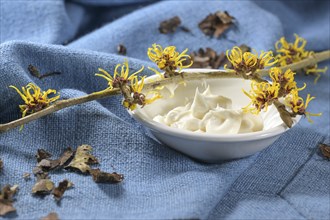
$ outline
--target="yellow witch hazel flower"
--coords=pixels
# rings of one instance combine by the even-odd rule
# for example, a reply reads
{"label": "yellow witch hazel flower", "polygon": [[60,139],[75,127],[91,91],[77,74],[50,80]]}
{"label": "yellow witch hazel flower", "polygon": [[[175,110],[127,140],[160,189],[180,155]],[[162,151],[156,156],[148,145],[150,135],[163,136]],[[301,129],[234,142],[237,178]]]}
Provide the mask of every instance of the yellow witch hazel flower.
{"label": "yellow witch hazel flower", "polygon": [[[296,34],[294,34],[295,38],[295,39],[294,43],[290,43],[283,37],[278,41],[277,41],[275,45],[276,51],[279,54],[275,57],[278,59],[280,67],[281,66],[285,66],[294,63],[298,62],[314,54],[314,52],[305,50],[305,47],[307,43],[307,41]],[[320,76],[319,72],[320,73],[324,73],[327,71],[327,67],[323,68],[324,69],[319,69],[317,64],[316,64],[303,68],[307,75],[312,74],[316,75],[315,81],[314,82],[316,83]]]}
{"label": "yellow witch hazel flower", "polygon": [[278,41],[277,41],[275,45],[276,51],[279,55],[277,57],[279,61],[279,66],[284,66],[292,63],[297,62],[309,56],[310,52],[305,50],[305,46],[307,42],[307,41],[295,34],[295,38],[296,38],[294,43],[291,43],[287,42],[285,38],[283,37]]}
{"label": "yellow witch hazel flower", "polygon": [[157,70],[153,68],[149,67],[147,68],[152,71],[162,79],[164,79],[165,78],[163,74],[162,74]]}
{"label": "yellow witch hazel flower", "polygon": [[19,106],[20,109],[22,113],[22,117],[25,117],[26,115],[34,113],[39,111],[47,107],[52,103],[59,99],[60,95],[55,96],[50,98],[48,96],[52,94],[57,94],[56,90],[50,89],[46,91],[42,91],[39,87],[32,83],[29,83],[26,87],[22,87],[22,91],[21,91],[16,87],[12,85],[8,87],[15,89],[19,95],[20,95],[24,102],[24,104],[20,105]]}
{"label": "yellow witch hazel flower", "polygon": [[[250,75],[261,69],[263,69],[266,67],[274,65],[277,61],[273,56],[273,55],[272,51],[265,52],[261,52],[260,56],[256,51],[254,53],[248,52],[246,52],[242,53],[242,50],[237,46],[235,46],[231,51],[227,50],[226,53],[227,58],[231,63],[234,69],[234,70],[231,71],[238,73],[236,74],[242,74],[243,76],[248,75]],[[226,65],[225,64],[225,69],[229,70]]]}
{"label": "yellow witch hazel flower", "polygon": [[244,90],[243,89],[244,94],[248,96],[251,100],[251,101],[248,106],[247,106],[242,109],[246,112],[250,112],[254,114],[258,114],[262,109],[266,109],[264,110],[267,111],[268,106],[272,104],[274,100],[277,100],[278,98],[279,91],[280,87],[279,83],[275,83],[261,82],[252,81],[251,84],[251,89],[249,93]]}
{"label": "yellow witch hazel flower", "polygon": [[[99,69],[99,73],[95,74],[96,76],[100,76],[108,81],[108,89],[119,88],[124,98],[123,103],[122,101],[123,106],[133,111],[138,105],[144,106],[151,103],[160,97],[159,93],[150,91],[146,95],[142,93],[146,76],[142,77],[140,83],[136,75],[143,71],[144,67],[137,71],[131,74],[129,73],[130,71],[127,60],[122,64],[117,64],[115,68],[113,76],[112,76],[106,71],[100,68]],[[153,93],[153,96],[151,98],[147,98],[148,95]]]}
{"label": "yellow witch hazel flower", "polygon": [[324,67],[323,69],[318,68],[318,64],[314,64],[314,65],[304,68],[304,70],[307,75],[311,74],[316,76],[315,81],[314,79],[314,83],[317,83],[318,79],[321,77],[320,73],[325,73],[328,69],[328,67]]}
{"label": "yellow witch hazel flower", "polygon": [[321,113],[311,113],[306,111],[307,108],[309,104],[315,97],[311,97],[310,94],[307,95],[305,103],[303,99],[304,98],[299,97],[298,92],[298,90],[292,90],[289,95],[288,94],[285,98],[285,105],[290,108],[293,113],[299,115],[305,115],[310,123],[314,122],[309,118],[312,116],[320,116],[323,114]]}
{"label": "yellow witch hazel flower", "polygon": [[[124,100],[123,103],[124,107],[128,108],[131,110],[137,109],[136,108],[136,106],[139,105],[143,107],[147,104],[150,104],[161,97],[158,92],[154,91],[149,91],[146,95],[142,93],[143,87],[144,87],[144,83],[146,76],[141,77],[141,80],[139,81],[137,76],[136,76],[132,79],[131,84],[131,89],[133,101],[131,102],[127,101],[129,100]],[[147,96],[152,94],[152,96],[151,98],[147,98]]]}
{"label": "yellow witch hazel flower", "polygon": [[[165,71],[165,77],[170,77],[176,74],[175,73],[175,72],[178,68],[180,72],[183,68],[187,68],[190,67],[193,63],[190,56],[185,53],[189,50],[185,49],[182,53],[177,52],[175,46],[170,46],[163,49],[160,45],[156,44],[152,44],[152,48],[148,48],[148,52],[147,53],[150,60],[157,64],[158,68]],[[184,64],[189,60],[190,60],[190,64]]]}
{"label": "yellow witch hazel flower", "polygon": [[287,95],[288,94],[293,90],[298,90],[298,91],[302,90],[306,87],[306,83],[302,88],[297,88],[297,85],[293,75],[297,74],[289,69],[287,70],[283,73],[281,69],[277,67],[274,67],[269,70],[269,75],[273,82],[274,83],[279,83],[280,85],[281,90],[283,96]]}
{"label": "yellow witch hazel flower", "polygon": [[[124,84],[129,82],[139,73],[143,71],[144,67],[143,67],[139,70],[129,75],[130,69],[129,70],[128,60],[125,60],[123,64],[117,64],[114,71],[114,75],[112,76],[106,71],[105,70],[100,68],[98,69],[100,73],[96,73],[95,75],[103,78],[107,80],[108,82],[108,89],[117,88],[118,88]],[[120,72],[118,72],[118,70],[120,67]]]}

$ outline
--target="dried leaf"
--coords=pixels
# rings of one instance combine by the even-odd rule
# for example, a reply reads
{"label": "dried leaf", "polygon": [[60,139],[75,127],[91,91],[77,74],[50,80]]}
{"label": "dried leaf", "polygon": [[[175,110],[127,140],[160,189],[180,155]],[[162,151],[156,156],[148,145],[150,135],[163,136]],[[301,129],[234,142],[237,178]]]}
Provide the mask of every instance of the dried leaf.
{"label": "dried leaf", "polygon": [[59,220],[58,214],[54,212],[49,213],[47,216],[41,218],[41,220]]}
{"label": "dried leaf", "polygon": [[33,186],[32,191],[33,194],[39,194],[37,195],[47,194],[51,193],[54,187],[54,183],[49,179],[39,179],[35,185]]}
{"label": "dried leaf", "polygon": [[37,68],[37,67],[34,66],[30,64],[28,67],[28,71],[29,71],[31,75],[39,79],[40,79],[54,75],[58,75],[62,73],[60,72],[55,71],[53,72],[48,72],[44,74],[41,74]]}
{"label": "dried leaf", "polygon": [[283,122],[290,128],[291,128],[293,123],[292,116],[287,110],[285,105],[279,101],[274,101],[273,103],[277,109]]}
{"label": "dried leaf", "polygon": [[213,49],[209,48],[203,49],[201,48],[197,51],[199,52],[194,52],[191,54],[190,55],[193,61],[193,63],[192,67],[195,68],[202,68],[217,69],[221,66],[224,61],[225,63],[225,56],[223,52],[222,53],[218,55]]}
{"label": "dried leaf", "polygon": [[[69,146],[64,152],[58,159],[54,160],[49,159],[50,156],[52,156],[48,153],[43,155],[44,157],[47,156],[46,158],[41,157],[41,155],[39,155],[39,149],[38,152],[39,157],[36,158],[39,159],[43,158],[37,165],[34,172],[35,174],[35,171],[40,172],[40,167],[41,169],[41,170],[47,172],[51,170],[53,170],[57,168],[62,167],[66,164],[72,159],[74,152]],[[40,152],[47,152],[45,151],[41,149]],[[38,169],[39,167],[39,171]]]}
{"label": "dried leaf", "polygon": [[66,169],[70,169],[77,170],[81,171],[82,173],[86,173],[90,171],[91,169],[89,165],[98,163],[98,161],[96,157],[90,154],[92,150],[92,147],[88,145],[83,145],[78,147],[76,153],[74,157],[68,166],[66,166]]}
{"label": "dried leaf", "polygon": [[127,51],[126,47],[124,45],[120,44],[117,46],[117,50],[118,54],[125,55],[126,55]]}
{"label": "dried leaf", "polygon": [[36,156],[38,162],[39,162],[44,159],[50,158],[52,155],[50,153],[43,149],[38,149]]}
{"label": "dried leaf", "polygon": [[3,167],[3,162],[0,158],[0,171]]}
{"label": "dried leaf", "polygon": [[59,183],[58,187],[55,187],[52,193],[54,196],[54,198],[58,201],[60,201],[63,195],[67,189],[73,186],[73,183],[65,179],[64,181],[63,179],[63,181]]}
{"label": "dried leaf", "polygon": [[57,168],[62,167],[66,164],[72,159],[74,152],[69,146],[64,152],[58,159],[54,160],[49,159],[52,155],[46,151],[42,149],[38,149],[38,152],[36,156],[38,163],[36,167],[33,170],[34,175],[37,177],[37,181],[32,190],[32,193],[37,194],[48,194],[52,191],[54,187],[54,183],[49,179],[48,172]]}
{"label": "dried leaf", "polygon": [[74,152],[71,147],[68,147],[60,157],[58,160],[59,160],[59,166],[61,167],[65,165],[70,162],[73,157],[74,153]]}
{"label": "dried leaf", "polygon": [[37,167],[33,168],[33,173],[37,178],[40,177],[38,178],[43,179],[47,178],[48,174],[48,172],[46,172],[40,167]]}
{"label": "dried leaf", "polygon": [[31,174],[29,173],[25,173],[24,172],[23,177],[25,180],[29,180],[31,178]]}
{"label": "dried leaf", "polygon": [[14,208],[12,203],[7,203],[0,200],[0,216],[3,216],[11,212],[13,212],[17,210]]}
{"label": "dried leaf", "polygon": [[42,169],[42,170],[47,171],[53,170],[57,168],[59,165],[59,160],[52,160],[48,159],[44,159],[40,161],[37,165],[37,167],[43,168]]}
{"label": "dried leaf", "polygon": [[[211,48],[207,48],[205,49],[201,48],[196,52],[194,52],[190,54],[192,61],[193,59],[193,65],[190,67],[195,68],[196,68],[217,69],[219,69],[218,68],[227,64],[227,68],[231,68],[231,64],[226,57],[224,52],[217,54],[217,52]],[[251,50],[250,49],[249,47],[243,44],[244,45],[239,46],[241,49],[243,53]]]}
{"label": "dried leaf", "polygon": [[15,185],[11,187],[10,185],[7,185],[3,187],[0,193],[0,216],[3,216],[11,212],[17,211],[16,210],[13,206],[13,201],[14,203],[13,197],[16,193],[18,188],[18,185]]}
{"label": "dried leaf", "polygon": [[32,76],[39,78],[40,78],[40,74],[41,75],[39,71],[36,67],[31,64],[29,64],[28,69],[28,70]]}
{"label": "dried leaf", "polygon": [[124,177],[122,174],[117,174],[116,172],[110,173],[100,171],[100,169],[92,169],[90,172],[92,176],[94,181],[97,183],[118,183],[123,181]]}
{"label": "dried leaf", "polygon": [[161,22],[159,28],[159,32],[163,34],[174,33],[179,25],[181,24],[181,21],[179,17],[177,16],[174,17],[169,19]]}
{"label": "dried leaf", "polygon": [[220,37],[224,32],[234,24],[235,18],[232,16],[226,11],[222,12],[223,11],[217,11],[216,13],[212,14],[210,14],[204,19],[199,23],[199,27],[203,32],[205,35],[212,36],[216,38]]}
{"label": "dried leaf", "polygon": [[323,143],[319,144],[319,148],[322,154],[326,159],[330,159],[330,146],[326,144],[321,144]]}
{"label": "dried leaf", "polygon": [[12,185],[14,186],[10,187],[10,191],[14,194],[12,195],[16,194],[17,190],[18,191],[19,186],[17,185]]}

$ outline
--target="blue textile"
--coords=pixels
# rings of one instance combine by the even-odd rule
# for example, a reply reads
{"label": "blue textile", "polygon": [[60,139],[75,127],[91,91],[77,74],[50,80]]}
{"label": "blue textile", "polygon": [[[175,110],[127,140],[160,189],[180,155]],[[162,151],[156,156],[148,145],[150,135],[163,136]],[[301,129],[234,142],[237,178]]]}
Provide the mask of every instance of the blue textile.
{"label": "blue textile", "polygon": [[[0,134],[0,157],[5,164],[0,174],[0,184],[19,184],[20,188],[14,204],[18,212],[10,214],[7,218],[37,219],[55,210],[61,219],[197,219],[330,219],[330,163],[320,157],[317,147],[320,142],[329,143],[329,94],[329,73],[325,73],[317,84],[313,84],[314,76],[297,75],[299,85],[307,82],[307,88],[303,94],[311,93],[317,97],[310,105],[310,112],[323,112],[323,117],[314,117],[314,125],[303,120],[295,127],[281,136],[272,146],[257,154],[246,158],[215,164],[201,163],[158,143],[146,135],[141,125],[134,121],[120,105],[121,97],[116,97],[95,101],[65,109],[30,123],[20,132],[16,129]],[[308,40],[308,49],[320,51],[330,48],[329,1],[168,1],[161,2],[141,1],[113,1],[101,0],[49,1],[39,0],[19,1],[1,0],[0,51],[0,123],[5,123],[20,117],[18,106],[21,102],[20,98],[8,85],[24,86],[31,81],[44,89],[53,88],[59,90],[63,99],[81,96],[105,88],[107,82],[93,75],[99,67],[113,72],[115,64],[122,62],[125,57],[116,55],[116,46],[121,43],[127,47],[127,54],[132,71],[144,65],[152,66],[145,51],[155,42],[164,45],[176,45],[180,51],[187,47],[192,52],[202,47],[211,47],[218,51],[224,51],[235,45],[244,43],[258,50],[272,50],[275,42],[283,35],[291,40],[294,32]],[[100,169],[111,172],[116,171],[125,175],[124,183],[116,185],[95,184],[91,177],[68,172],[57,172],[50,177],[56,182],[67,178],[75,184],[75,188],[66,192],[60,204],[56,204],[51,196],[43,198],[31,196],[31,189],[35,180],[25,181],[22,176],[24,172],[30,172],[36,163],[34,156],[38,148],[43,148],[57,156],[68,146],[76,147],[82,144],[91,144],[94,148],[94,153],[100,160]],[[218,10],[226,10],[238,20],[238,27],[227,32],[225,38],[215,39],[207,37],[199,30],[197,24],[207,15]],[[159,22],[179,14],[183,24],[191,30],[191,34],[178,30],[175,34],[163,35],[158,32]],[[37,66],[41,72],[60,71],[60,75],[39,80],[31,76],[26,69],[29,64]],[[330,64],[324,62],[321,67]]]}

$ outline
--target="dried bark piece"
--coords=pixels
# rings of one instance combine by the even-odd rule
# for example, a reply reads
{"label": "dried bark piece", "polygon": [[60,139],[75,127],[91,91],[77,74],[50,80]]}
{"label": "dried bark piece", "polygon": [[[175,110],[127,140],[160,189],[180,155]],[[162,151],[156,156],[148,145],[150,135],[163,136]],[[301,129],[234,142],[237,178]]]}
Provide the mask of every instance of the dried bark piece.
{"label": "dried bark piece", "polygon": [[47,216],[41,218],[41,220],[59,220],[58,214],[54,212],[49,213]]}
{"label": "dried bark piece", "polygon": [[92,169],[90,172],[92,176],[94,181],[97,183],[121,183],[124,178],[125,177],[121,174],[117,174],[116,172],[110,173],[100,171],[100,169]]}
{"label": "dried bark piece", "polygon": [[73,183],[65,179],[66,180],[61,181],[57,187],[55,187],[52,193],[53,194],[55,199],[58,201],[60,201],[63,195],[67,189],[72,187],[73,185]]}
{"label": "dried bark piece", "polygon": [[212,36],[216,38],[220,37],[224,32],[234,24],[235,20],[236,19],[232,16],[226,11],[218,11],[213,14],[210,14],[204,19],[199,23],[199,27],[205,35]]}
{"label": "dried bark piece", "polygon": [[89,172],[91,169],[89,165],[96,164],[98,163],[98,159],[95,156],[91,155],[92,147],[88,145],[82,145],[77,148],[77,150],[75,156],[66,168],[67,169],[79,170],[80,172],[85,173]]}
{"label": "dried bark piece", "polygon": [[319,148],[324,158],[325,157],[326,159],[330,159],[330,146],[326,144],[321,144],[323,143],[319,144]]}
{"label": "dried bark piece", "polygon": [[3,167],[3,162],[0,158],[0,171]]}
{"label": "dried bark piece", "polygon": [[117,46],[117,50],[118,54],[125,55],[126,55],[127,51],[126,47],[124,45],[120,44]]}
{"label": "dried bark piece", "polygon": [[163,34],[174,33],[181,23],[181,21],[179,17],[177,16],[174,17],[169,19],[161,22],[159,28],[159,32]]}
{"label": "dried bark piece", "polygon": [[32,192],[33,194],[42,195],[51,193],[54,187],[54,183],[49,179],[39,179],[34,186],[33,185]]}
{"label": "dried bark piece", "polygon": [[13,197],[16,193],[18,189],[18,185],[15,185],[11,187],[10,185],[7,185],[3,187],[0,193],[0,216],[3,216],[9,213],[16,211],[15,207],[13,205],[13,201],[14,203]]}
{"label": "dried bark piece", "polygon": [[50,153],[43,149],[38,149],[37,152],[36,156],[34,157],[36,157],[38,162],[42,161],[41,160],[50,158],[52,155]]}

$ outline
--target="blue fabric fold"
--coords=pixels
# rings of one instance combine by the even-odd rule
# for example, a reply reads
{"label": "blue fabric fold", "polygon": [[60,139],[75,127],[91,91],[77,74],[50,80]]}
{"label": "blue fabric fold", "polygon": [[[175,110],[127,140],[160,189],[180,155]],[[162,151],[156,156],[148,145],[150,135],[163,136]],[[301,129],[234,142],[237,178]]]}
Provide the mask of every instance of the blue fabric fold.
{"label": "blue fabric fold", "polygon": [[[314,77],[297,74],[299,87],[305,82],[308,86],[302,93],[304,98],[309,93],[316,97],[309,106],[309,112],[323,112],[322,117],[315,117],[313,125],[302,119],[298,125],[284,134],[273,144],[262,152],[249,157],[217,164],[207,164],[196,161],[159,143],[147,135],[142,125],[134,121],[122,106],[120,97],[107,98],[68,108],[27,124],[20,133],[17,128],[0,134],[0,157],[5,164],[0,174],[0,185],[17,184],[21,187],[14,204],[18,212],[7,215],[6,218],[29,219],[38,219],[52,211],[56,211],[61,219],[285,219],[328,219],[330,215],[330,163],[319,155],[318,143],[330,143],[329,132],[330,123],[329,114],[329,73],[323,74],[315,86]],[[218,51],[224,51],[237,44],[246,44],[258,50],[270,50],[281,36],[292,39],[295,32],[308,40],[307,49],[319,51],[330,48],[329,12],[330,1],[166,1],[154,3],[150,1],[88,1],[44,1],[40,0],[22,1],[1,0],[0,21],[0,95],[0,123],[5,123],[21,117],[18,106],[21,102],[20,97],[8,85],[23,86],[32,81],[43,89],[52,88],[58,90],[64,99],[80,96],[106,88],[106,81],[93,75],[99,67],[112,72],[116,64],[128,59],[132,72],[143,66],[153,66],[146,54],[147,48],[156,43],[166,46],[175,45],[180,51],[188,47],[191,52],[203,47],[211,47]],[[75,184],[75,188],[66,192],[59,205],[50,196],[43,198],[31,196],[31,190],[35,180],[25,181],[22,176],[24,172],[31,172],[36,163],[34,155],[39,147],[59,156],[67,146],[76,147],[82,144],[89,144],[94,147],[94,153],[100,160],[100,170],[122,173],[126,176],[123,183],[116,185],[95,184],[91,177],[69,172],[57,172],[50,177],[56,182],[67,178]],[[237,19],[237,27],[228,31],[219,39],[209,38],[200,31],[197,24],[209,14],[218,10],[226,10]],[[158,32],[158,23],[176,15],[180,16],[183,25],[190,29],[191,34],[179,30],[173,34],[163,35]],[[29,63],[37,66],[41,72],[59,71],[63,74],[40,80],[32,76],[27,69]],[[121,43],[127,47],[127,57],[117,55],[116,46]],[[329,62],[324,62],[319,67],[329,66]],[[144,74],[151,75],[147,69]]]}

